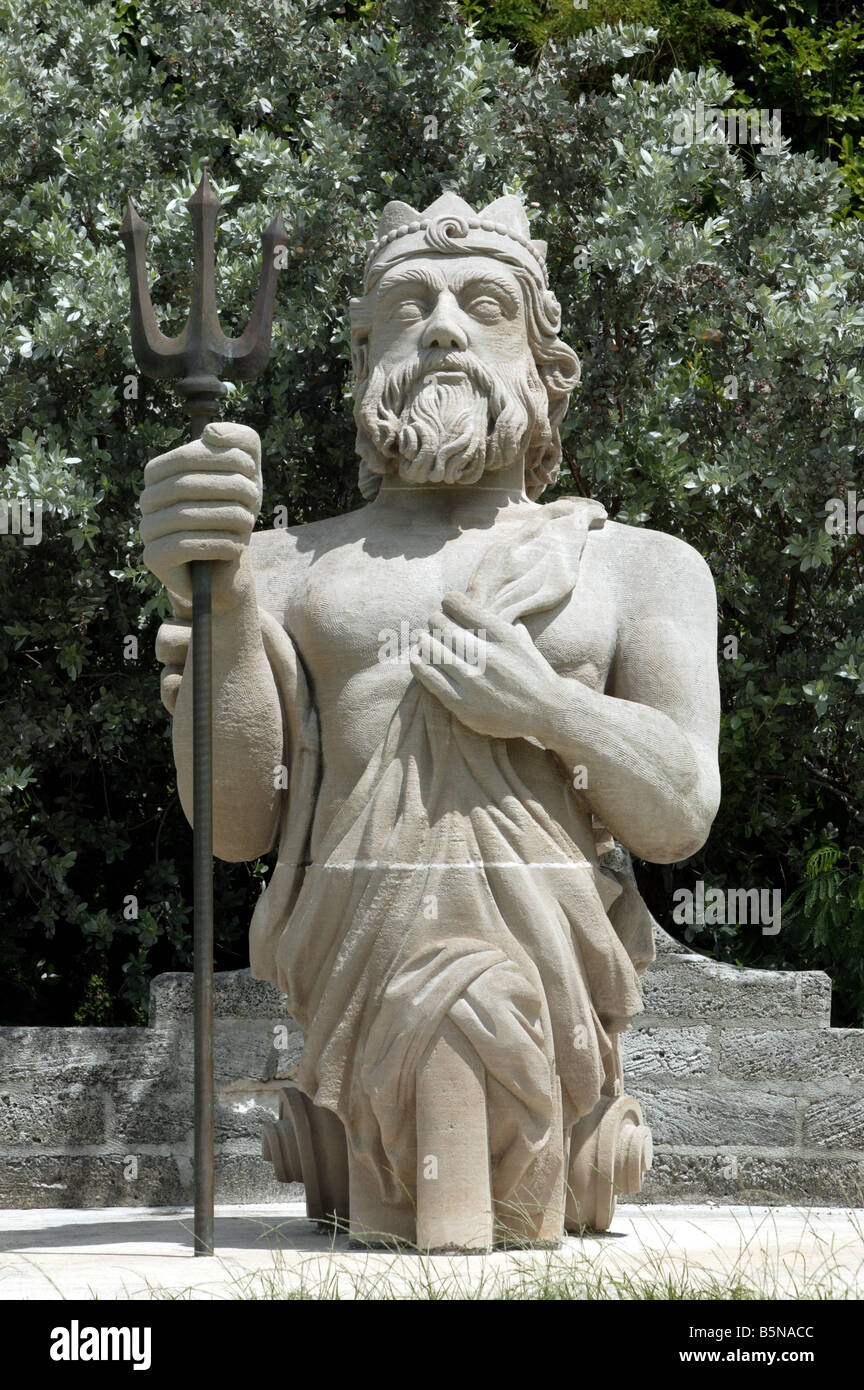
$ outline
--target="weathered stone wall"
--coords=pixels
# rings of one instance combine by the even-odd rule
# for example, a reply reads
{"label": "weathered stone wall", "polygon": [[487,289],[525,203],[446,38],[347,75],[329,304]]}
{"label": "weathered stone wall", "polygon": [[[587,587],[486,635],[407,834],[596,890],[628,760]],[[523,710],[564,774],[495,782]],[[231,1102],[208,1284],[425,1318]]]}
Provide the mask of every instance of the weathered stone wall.
{"label": "weathered stone wall", "polygon": [[[722,1200],[864,1205],[864,1030],[830,1029],[830,980],[819,972],[766,972],[721,965],[682,950],[661,935],[658,960],[645,979],[645,1013],[624,1040],[625,1088],[640,1099],[655,1137],[655,1164],[642,1198],[646,1201]],[[0,1028],[0,1206],[17,1207],[188,1204],[192,1198],[192,1090],[191,975],[170,974],[154,980],[148,1028]],[[300,1035],[285,1018],[279,993],[241,971],[219,974],[216,982],[217,1202],[281,1201],[301,1190],[277,1184],[260,1154],[261,1119],[276,1114],[279,1088],[292,1073],[300,1051]]]}
{"label": "weathered stone wall", "polygon": [[644,980],[644,1011],[622,1042],[626,1091],[639,1099],[654,1138],[655,1158],[643,1201],[703,1201],[712,1199],[864,1206],[864,1030],[830,1028],[831,983],[822,972],[772,972],[723,965],[683,950],[662,933],[657,960]]}
{"label": "weathered stone wall", "polygon": [[[193,1194],[193,1120],[192,975],[167,973],[153,980],[148,1028],[48,1027],[0,1027],[0,1205],[9,1207],[120,1206],[189,1204]],[[273,987],[252,981],[248,971],[217,973],[215,990],[216,1202],[277,1201],[302,1190],[278,1184],[260,1154],[261,1120],[277,1114],[280,1080],[290,1075],[300,1053],[301,1036],[284,1015],[281,996]]]}

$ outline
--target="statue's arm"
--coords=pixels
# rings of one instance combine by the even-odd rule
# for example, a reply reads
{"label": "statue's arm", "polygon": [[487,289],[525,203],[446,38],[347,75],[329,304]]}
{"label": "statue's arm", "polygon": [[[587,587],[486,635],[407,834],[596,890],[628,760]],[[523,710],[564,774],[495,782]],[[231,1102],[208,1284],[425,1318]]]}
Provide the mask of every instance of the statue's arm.
{"label": "statue's arm", "polygon": [[173,710],[173,746],[180,800],[188,820],[192,824],[192,638],[182,661],[191,610],[190,562],[201,558],[213,561],[213,827],[215,855],[229,861],[253,859],[271,850],[278,834],[281,792],[276,770],[285,760],[282,708],[274,676],[264,648],[249,539],[260,502],[260,447],[253,431],[234,425],[208,426],[202,439],[150,461],[141,500],[145,562],[170,590],[180,622],[166,625],[157,642],[157,656],[169,662],[163,681],[163,698]]}
{"label": "statue's arm", "polygon": [[[215,856],[228,861],[251,860],[272,850],[278,833],[282,782],[276,771],[286,760],[281,706],[271,667],[264,650],[254,580],[250,567],[249,582],[236,609],[213,615],[213,831]],[[172,735],[180,801],[191,826],[192,822],[192,639],[174,711]]]}
{"label": "statue's arm", "polygon": [[679,861],[696,852],[706,840],[720,800],[720,784],[717,754],[720,709],[717,667],[717,620],[714,584],[707,566],[695,550],[671,538],[651,533],[655,549],[636,570],[630,570],[617,600],[621,620],[617,650],[605,693],[596,691],[574,679],[560,678],[558,706],[541,738],[571,766],[584,766],[587,778],[586,795],[595,813],[621,843],[641,858],[658,863]]}

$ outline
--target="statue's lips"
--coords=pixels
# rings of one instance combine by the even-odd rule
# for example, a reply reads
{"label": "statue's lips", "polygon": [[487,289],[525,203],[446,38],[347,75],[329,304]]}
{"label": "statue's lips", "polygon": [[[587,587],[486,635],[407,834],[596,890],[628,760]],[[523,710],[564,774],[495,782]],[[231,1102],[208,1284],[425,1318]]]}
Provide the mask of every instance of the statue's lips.
{"label": "statue's lips", "polygon": [[455,381],[467,378],[469,374],[463,362],[455,361],[449,361],[445,358],[427,366],[423,373],[424,378],[432,377],[444,381]]}
{"label": "statue's lips", "polygon": [[427,377],[432,377],[442,382],[455,382],[467,377],[467,372],[461,368],[454,368],[440,367],[431,369],[424,374]]}

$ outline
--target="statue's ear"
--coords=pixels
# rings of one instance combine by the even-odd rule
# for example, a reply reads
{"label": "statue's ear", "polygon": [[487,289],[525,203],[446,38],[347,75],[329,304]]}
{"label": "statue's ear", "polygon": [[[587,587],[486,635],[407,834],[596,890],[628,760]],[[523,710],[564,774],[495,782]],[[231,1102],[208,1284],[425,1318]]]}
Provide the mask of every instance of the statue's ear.
{"label": "statue's ear", "polygon": [[419,221],[421,217],[420,213],[407,204],[397,199],[386,204],[381,215],[377,232],[378,239],[400,226],[413,221]]}
{"label": "statue's ear", "polygon": [[359,384],[365,381],[368,375],[369,349],[369,340],[372,324],[372,296],[366,295],[359,298],[352,298],[349,302],[349,312],[351,327],[351,347],[352,363]]}

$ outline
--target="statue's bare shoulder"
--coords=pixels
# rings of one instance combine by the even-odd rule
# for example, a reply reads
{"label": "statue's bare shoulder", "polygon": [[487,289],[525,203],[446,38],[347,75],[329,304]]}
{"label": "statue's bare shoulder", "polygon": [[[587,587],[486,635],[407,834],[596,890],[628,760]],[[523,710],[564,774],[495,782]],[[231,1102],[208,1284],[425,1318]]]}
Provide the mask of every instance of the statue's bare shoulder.
{"label": "statue's bare shoulder", "polygon": [[672,534],[638,526],[607,520],[604,525],[591,533],[592,548],[604,550],[610,558],[609,563],[616,573],[631,579],[637,574],[652,591],[658,581],[665,591],[677,582],[698,583],[701,587],[708,586],[713,593],[713,579],[708,565],[700,553],[689,543]]}
{"label": "statue's bare shoulder", "polygon": [[253,532],[251,539],[251,557],[255,576],[258,604],[281,622],[291,594],[318,558],[334,549],[362,541],[365,531],[362,518],[367,509],[361,507],[353,511],[332,517],[291,527],[278,527]]}
{"label": "statue's bare shoulder", "polygon": [[705,560],[692,545],[671,534],[607,520],[603,527],[591,532],[586,558],[614,595],[621,620],[626,624],[692,613],[695,609],[702,614],[716,615],[716,593],[712,574]]}

